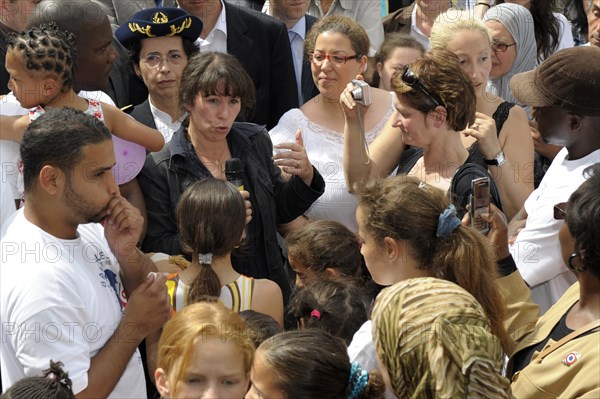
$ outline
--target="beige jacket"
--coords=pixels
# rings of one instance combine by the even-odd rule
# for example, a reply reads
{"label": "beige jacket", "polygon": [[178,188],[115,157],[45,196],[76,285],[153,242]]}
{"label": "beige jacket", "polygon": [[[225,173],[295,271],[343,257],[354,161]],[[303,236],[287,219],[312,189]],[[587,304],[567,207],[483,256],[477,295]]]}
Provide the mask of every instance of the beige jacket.
{"label": "beige jacket", "polygon": [[[519,372],[512,376],[512,392],[515,398],[600,398],[600,332],[596,332],[571,340],[542,359],[537,359],[539,352],[534,353],[531,363]],[[500,279],[500,285],[507,299],[508,315],[505,326],[516,343],[513,355],[522,349],[539,343],[545,339],[560,319],[579,299],[579,283],[575,283],[543,316],[539,317],[539,308],[530,299],[530,291],[517,271],[510,275]],[[579,357],[576,361],[569,365],[567,359],[570,354],[569,360]],[[548,345],[556,342],[550,339]]]}

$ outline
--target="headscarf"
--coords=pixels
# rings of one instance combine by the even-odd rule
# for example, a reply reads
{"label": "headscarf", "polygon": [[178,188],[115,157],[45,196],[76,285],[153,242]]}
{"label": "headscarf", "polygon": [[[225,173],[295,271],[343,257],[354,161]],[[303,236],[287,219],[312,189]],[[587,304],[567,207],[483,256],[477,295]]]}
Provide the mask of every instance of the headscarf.
{"label": "headscarf", "polygon": [[387,370],[394,393],[400,398],[510,398],[510,382],[500,374],[503,356],[499,340],[491,331],[490,323],[483,309],[473,296],[459,286],[446,280],[426,277],[402,281],[382,291],[376,301],[373,311],[373,337],[378,357]]}
{"label": "headscarf", "polygon": [[512,68],[509,72],[497,79],[491,79],[487,89],[507,101],[520,104],[518,100],[513,96],[509,86],[512,76],[518,73],[525,72],[532,70],[537,66],[537,46],[534,31],[534,23],[533,18],[528,9],[520,5],[512,3],[503,3],[490,8],[484,16],[483,21],[495,20],[501,23],[508,31],[512,36],[516,43],[516,57]]}

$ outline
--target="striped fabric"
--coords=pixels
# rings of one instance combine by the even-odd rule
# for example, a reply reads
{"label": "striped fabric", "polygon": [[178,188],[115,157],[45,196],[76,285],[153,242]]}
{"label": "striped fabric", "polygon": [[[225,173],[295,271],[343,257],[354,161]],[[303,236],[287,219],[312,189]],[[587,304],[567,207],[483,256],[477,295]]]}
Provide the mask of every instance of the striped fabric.
{"label": "striped fabric", "polygon": [[[219,299],[225,306],[238,313],[251,308],[252,300],[252,296],[254,288],[254,279],[241,274],[238,279],[222,287]],[[168,277],[166,284],[171,301],[171,306],[175,312],[180,311],[183,307],[187,305],[187,298],[190,286],[182,282],[179,278],[178,273],[174,273]]]}
{"label": "striped fabric", "polygon": [[373,337],[378,356],[390,375],[391,386],[398,398],[510,398],[510,382],[501,376],[502,352],[499,339],[491,333],[490,324],[481,305],[466,291],[457,285],[447,281],[433,278],[417,278],[400,282],[386,289],[378,296],[373,312]]}

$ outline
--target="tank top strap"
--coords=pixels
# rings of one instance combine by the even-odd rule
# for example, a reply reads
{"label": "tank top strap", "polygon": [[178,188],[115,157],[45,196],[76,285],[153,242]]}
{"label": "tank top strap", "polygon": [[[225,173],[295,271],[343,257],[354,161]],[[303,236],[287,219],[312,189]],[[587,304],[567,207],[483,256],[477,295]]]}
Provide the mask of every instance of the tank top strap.
{"label": "tank top strap", "polygon": [[102,122],[104,122],[104,116],[102,107],[102,103],[99,101],[91,99],[88,99],[88,108],[85,113],[94,117]]}
{"label": "tank top strap", "polygon": [[[224,290],[228,293],[231,300],[231,308],[233,311],[238,313],[242,311],[251,309],[252,296],[254,285],[254,279],[243,275],[241,275],[236,280],[224,286]],[[222,298],[223,296],[223,290],[222,292]]]}
{"label": "tank top strap", "polygon": [[247,310],[251,309],[252,302],[252,298],[254,287],[255,280],[253,278],[241,275],[238,281],[238,285],[240,286],[240,290],[242,294],[240,297],[242,299],[240,309],[240,311]]}
{"label": "tank top strap", "polygon": [[28,113],[30,123],[31,122],[35,120],[44,113],[45,113],[45,110],[39,105],[34,108],[30,109]]}
{"label": "tank top strap", "polygon": [[505,101],[501,103],[491,117],[494,119],[496,125],[497,135],[499,136],[504,124],[509,116],[510,109],[517,104]]}
{"label": "tank top strap", "polygon": [[187,304],[187,299],[189,290],[189,286],[181,281],[179,277],[178,273],[174,273],[169,275],[167,279],[166,284],[172,308],[175,312],[182,310]]}

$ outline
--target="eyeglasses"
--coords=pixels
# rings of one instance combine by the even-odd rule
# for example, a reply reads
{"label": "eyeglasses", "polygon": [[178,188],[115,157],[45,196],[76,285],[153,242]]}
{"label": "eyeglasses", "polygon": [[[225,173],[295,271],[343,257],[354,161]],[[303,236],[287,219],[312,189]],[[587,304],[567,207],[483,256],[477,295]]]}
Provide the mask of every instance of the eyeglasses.
{"label": "eyeglasses", "polygon": [[323,53],[319,53],[309,52],[308,55],[308,60],[317,66],[321,66],[325,59],[329,60],[330,63],[336,66],[340,66],[345,64],[349,60],[355,59],[359,59],[363,55],[358,54],[351,56],[332,55]]}
{"label": "eyeglasses", "polygon": [[555,205],[554,204],[553,212],[553,216],[555,220],[565,220],[567,215],[568,203],[566,202],[562,202],[564,203],[559,203]]}
{"label": "eyeglasses", "polygon": [[491,48],[496,52],[505,53],[508,49],[510,47],[516,45],[516,42],[515,42],[511,44],[499,43],[493,42]]}
{"label": "eyeglasses", "polygon": [[145,57],[140,60],[150,67],[153,68],[159,67],[163,65],[163,61],[167,61],[170,65],[179,65],[183,61],[188,58],[182,54],[178,52],[173,52],[168,54],[166,58],[162,58],[159,54],[149,54]]}
{"label": "eyeglasses", "polygon": [[435,106],[445,106],[443,101],[437,99],[433,96],[427,90],[421,82],[419,78],[414,74],[409,65],[406,65],[403,70],[401,77],[401,80],[407,85],[413,88],[418,90],[425,95],[432,101]]}

